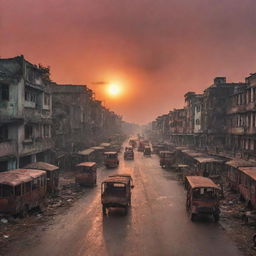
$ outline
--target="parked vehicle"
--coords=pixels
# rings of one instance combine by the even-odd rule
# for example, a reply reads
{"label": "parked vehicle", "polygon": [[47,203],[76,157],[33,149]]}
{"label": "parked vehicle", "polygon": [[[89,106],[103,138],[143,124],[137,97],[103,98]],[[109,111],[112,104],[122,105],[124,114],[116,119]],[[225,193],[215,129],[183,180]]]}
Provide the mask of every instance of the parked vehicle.
{"label": "parked vehicle", "polygon": [[46,180],[47,176],[45,171],[40,170],[28,169],[17,169],[4,172],[0,173],[0,213],[7,214],[15,215],[19,214],[22,216],[26,216],[29,210],[36,207],[41,207],[43,203],[46,193],[47,184]]}
{"label": "parked vehicle", "polygon": [[114,168],[118,167],[119,163],[118,157],[118,153],[116,152],[105,152],[104,155],[104,163],[107,169],[108,168]]}
{"label": "parked vehicle", "polygon": [[47,192],[50,193],[55,193],[58,191],[59,179],[59,167],[45,162],[35,162],[25,166],[24,169],[33,169],[46,171],[47,177]]}
{"label": "parked vehicle", "polygon": [[239,191],[242,198],[245,200],[247,207],[252,208],[256,208],[256,167],[239,167],[240,175]]}
{"label": "parked vehicle", "polygon": [[94,162],[85,162],[81,163],[76,166],[78,171],[78,174],[76,174],[76,178],[75,179],[77,184],[84,186],[95,186],[97,182],[97,164]]}
{"label": "parked vehicle", "polygon": [[144,151],[143,152],[144,156],[151,156],[151,148],[149,146],[145,146]]}
{"label": "parked vehicle", "polygon": [[175,162],[175,152],[169,151],[160,151],[160,166],[163,168],[170,168]]}
{"label": "parked vehicle", "polygon": [[227,172],[226,171],[226,176],[227,182],[231,188],[232,189],[236,191],[239,191],[240,176],[240,172],[239,168],[242,167],[251,167],[255,166],[255,163],[251,162],[241,159],[234,159],[225,163]]}
{"label": "parked vehicle", "polygon": [[110,176],[102,182],[101,187],[101,195],[102,207],[103,215],[107,215],[107,209],[112,208],[123,208],[125,212],[126,215],[128,211],[128,208],[131,204],[131,189],[134,187],[132,177],[128,174],[116,174]]}
{"label": "parked vehicle", "polygon": [[185,186],[187,189],[187,195],[186,208],[190,215],[190,220],[194,221],[196,216],[205,215],[212,215],[215,221],[218,221],[220,212],[219,207],[219,198],[218,198],[220,190],[218,186],[210,179],[205,177],[197,176],[186,176]]}
{"label": "parked vehicle", "polygon": [[125,147],[124,156],[124,160],[134,160],[134,156],[133,147]]}

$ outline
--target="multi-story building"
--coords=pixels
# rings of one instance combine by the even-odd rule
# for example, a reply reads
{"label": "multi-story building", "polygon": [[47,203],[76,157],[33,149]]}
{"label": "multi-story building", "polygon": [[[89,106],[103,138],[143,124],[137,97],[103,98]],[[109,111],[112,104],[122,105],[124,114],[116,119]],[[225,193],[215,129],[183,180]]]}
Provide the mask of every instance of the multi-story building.
{"label": "multi-story building", "polygon": [[51,83],[51,89],[53,101],[53,120],[54,124],[53,129],[53,136],[55,141],[55,145],[56,149],[61,150],[68,152],[72,152],[83,149],[91,144],[90,138],[92,138],[91,134],[92,122],[91,115],[92,109],[91,105],[92,97],[92,91],[88,89],[86,85],[77,85],[61,84]]}
{"label": "multi-story building", "polygon": [[213,84],[204,91],[203,98],[203,110],[202,129],[206,139],[203,143],[208,149],[213,150],[219,151],[225,150],[226,138],[228,132],[227,127],[227,108],[229,104],[229,97],[234,94],[236,88],[240,87],[245,85],[245,83],[226,83],[226,77],[216,77]]}
{"label": "multi-story building", "polygon": [[184,145],[185,143],[185,136],[187,132],[187,127],[186,123],[187,121],[186,117],[187,117],[186,109],[185,108],[181,109],[174,109],[174,110],[169,112],[169,118],[170,136],[170,141],[176,145]]}
{"label": "multi-story building", "polygon": [[52,115],[52,107],[50,90],[49,85],[49,69],[41,66],[34,65],[25,60],[23,56],[19,56],[14,58],[0,59],[0,171],[21,167],[29,163],[36,161],[51,161],[51,151],[53,144],[51,137]]}
{"label": "multi-story building", "polygon": [[245,82],[247,82],[242,86],[238,86],[235,91],[235,92],[230,98],[230,103],[227,108],[228,128],[228,135],[226,139],[226,145],[229,150],[233,152],[234,155],[238,154],[242,154],[246,158],[253,158],[255,161],[256,151],[256,73],[246,78]]}

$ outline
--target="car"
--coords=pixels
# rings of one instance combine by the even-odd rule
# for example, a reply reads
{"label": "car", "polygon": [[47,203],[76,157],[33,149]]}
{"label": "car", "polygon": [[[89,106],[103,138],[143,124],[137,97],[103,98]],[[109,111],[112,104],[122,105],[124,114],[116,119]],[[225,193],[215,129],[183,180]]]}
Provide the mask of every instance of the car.
{"label": "car", "polygon": [[117,152],[105,152],[104,155],[104,163],[106,168],[114,168],[118,167],[119,163],[118,154]]}
{"label": "car", "polygon": [[151,150],[150,146],[145,146],[144,148],[143,155],[146,156],[151,156]]}
{"label": "car", "polygon": [[133,147],[125,147],[124,156],[124,160],[134,160],[134,156]]}

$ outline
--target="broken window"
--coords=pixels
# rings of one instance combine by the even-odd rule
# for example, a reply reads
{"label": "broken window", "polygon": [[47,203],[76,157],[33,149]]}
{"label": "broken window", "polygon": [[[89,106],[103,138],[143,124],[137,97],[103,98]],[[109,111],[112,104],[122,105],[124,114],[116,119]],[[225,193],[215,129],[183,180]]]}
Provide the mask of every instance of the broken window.
{"label": "broken window", "polygon": [[0,126],[0,142],[2,142],[8,140],[8,126],[6,125],[2,125],[4,126]]}
{"label": "broken window", "polygon": [[12,187],[8,185],[1,184],[0,187],[1,185],[1,197],[9,197],[13,195],[13,187]]}
{"label": "broken window", "polygon": [[25,91],[25,101],[34,102],[36,102],[36,94],[32,92],[27,89]]}
{"label": "broken window", "polygon": [[5,84],[0,84],[0,99],[3,100],[8,101],[9,99],[9,85]]}
{"label": "broken window", "polygon": [[0,161],[0,172],[7,171],[8,169],[8,161]]}
{"label": "broken window", "polygon": [[25,139],[31,139],[33,135],[33,126],[31,125],[27,125],[29,124],[25,125]]}
{"label": "broken window", "polygon": [[46,94],[44,94],[44,105],[45,105],[49,106],[50,104],[50,95]]}
{"label": "broken window", "polygon": [[44,125],[44,137],[50,137],[50,125]]}

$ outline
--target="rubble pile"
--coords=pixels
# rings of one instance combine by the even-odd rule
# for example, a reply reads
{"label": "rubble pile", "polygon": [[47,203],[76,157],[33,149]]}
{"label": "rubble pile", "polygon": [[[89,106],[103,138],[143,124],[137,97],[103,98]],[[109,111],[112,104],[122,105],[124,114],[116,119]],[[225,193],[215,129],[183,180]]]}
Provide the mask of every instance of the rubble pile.
{"label": "rubble pile", "polygon": [[[22,218],[10,216],[0,216],[0,252],[4,251],[7,247],[10,242],[17,239],[28,232],[35,229],[41,225],[46,223],[51,225],[50,219],[51,220],[57,215],[69,207],[87,191],[75,183],[74,175],[70,172],[69,174],[68,172],[60,175],[60,190],[58,194],[50,196],[46,199],[43,209],[35,209],[29,212],[29,216],[25,218]],[[0,256],[2,256],[1,252]]]}
{"label": "rubble pile", "polygon": [[222,226],[237,244],[240,249],[246,253],[246,255],[255,255],[256,251],[253,245],[252,237],[255,232],[256,234],[256,221],[252,221],[246,222],[246,216],[250,212],[246,208],[244,202],[240,200],[240,194],[232,191],[225,187],[224,192],[224,199],[220,203],[221,216],[220,221],[221,226]]}

